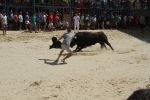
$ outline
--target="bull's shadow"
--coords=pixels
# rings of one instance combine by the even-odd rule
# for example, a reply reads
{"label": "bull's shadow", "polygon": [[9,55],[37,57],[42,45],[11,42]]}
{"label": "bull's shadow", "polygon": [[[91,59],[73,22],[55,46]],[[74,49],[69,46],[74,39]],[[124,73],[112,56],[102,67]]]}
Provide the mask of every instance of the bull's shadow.
{"label": "bull's shadow", "polygon": [[62,65],[67,63],[59,63],[55,60],[47,59],[37,59],[39,60],[43,60],[45,64],[52,65]]}
{"label": "bull's shadow", "polygon": [[118,29],[118,31],[120,31],[124,33],[132,36],[140,40],[145,42],[150,43],[150,34],[149,31],[150,33],[150,28],[145,29],[147,28],[145,28],[143,33],[140,33],[141,30],[139,28],[135,29],[131,28],[132,29]]}

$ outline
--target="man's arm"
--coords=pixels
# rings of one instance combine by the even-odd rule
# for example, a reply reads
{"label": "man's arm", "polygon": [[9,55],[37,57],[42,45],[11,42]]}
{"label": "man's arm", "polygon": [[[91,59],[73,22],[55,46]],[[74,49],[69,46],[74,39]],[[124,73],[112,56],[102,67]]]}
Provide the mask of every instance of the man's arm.
{"label": "man's arm", "polygon": [[57,41],[61,40],[63,37],[63,35],[57,40]]}

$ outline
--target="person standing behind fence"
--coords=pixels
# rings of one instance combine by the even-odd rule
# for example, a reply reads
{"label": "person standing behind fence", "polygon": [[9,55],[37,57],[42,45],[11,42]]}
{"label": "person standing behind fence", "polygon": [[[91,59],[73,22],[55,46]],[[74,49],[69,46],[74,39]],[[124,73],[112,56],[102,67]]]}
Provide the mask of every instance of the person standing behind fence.
{"label": "person standing behind fence", "polygon": [[37,32],[36,19],[36,13],[34,12],[30,19],[31,24],[30,25],[30,33],[32,33],[32,28],[34,28],[35,33],[39,33]]}
{"label": "person standing behind fence", "polygon": [[42,17],[42,13],[41,15],[40,11],[38,11],[37,18],[37,30],[40,31],[41,29],[40,30],[41,27],[40,26]]}
{"label": "person standing behind fence", "polygon": [[114,24],[114,17],[112,13],[110,20],[110,29],[112,29]]}
{"label": "person standing behind fence", "polygon": [[1,17],[2,25],[3,35],[6,35],[6,31],[8,26],[7,19],[6,12],[3,12],[3,16]]}
{"label": "person standing behind fence", "polygon": [[105,18],[106,18],[106,29],[109,29],[110,25],[110,17],[108,13]]}
{"label": "person standing behind fence", "polygon": [[143,30],[145,26],[145,21],[146,23],[144,16],[141,16],[139,22],[141,26],[141,33],[143,33]]}
{"label": "person standing behind fence", "polygon": [[76,13],[74,17],[73,16],[74,24],[74,31],[76,34],[76,28],[78,33],[79,31],[79,26],[80,22],[79,24],[80,18],[77,13]]}
{"label": "person standing behind fence", "polygon": [[29,16],[27,11],[25,17],[25,25],[27,32],[28,30],[29,25],[30,26]]}
{"label": "person standing behind fence", "polygon": [[13,27],[14,21],[14,15],[12,10],[10,10],[9,19],[9,28],[11,32]]}
{"label": "person standing behind fence", "polygon": [[43,30],[44,31],[45,31],[47,23],[47,17],[44,11],[42,17],[41,22],[41,26]]}
{"label": "person standing behind fence", "polygon": [[17,12],[15,12],[14,17],[15,30],[16,32],[18,29],[18,16]]}
{"label": "person standing behind fence", "polygon": [[115,14],[114,19],[114,25],[117,30],[118,19],[118,15],[116,14]]}
{"label": "person standing behind fence", "polygon": [[0,10],[0,28],[3,28],[2,22],[3,14]]}
{"label": "person standing behind fence", "polygon": [[58,29],[59,25],[59,16],[57,14],[59,13],[57,12],[54,16],[54,24],[55,30]]}
{"label": "person standing behind fence", "polygon": [[91,29],[95,30],[95,28],[97,20],[96,15],[94,15],[92,19],[92,28]]}
{"label": "person standing behind fence", "polygon": [[85,19],[85,28],[87,29],[89,21],[89,17],[88,14],[86,14]]}
{"label": "person standing behind fence", "polygon": [[81,25],[81,29],[84,29],[84,23],[85,17],[83,13],[81,16],[81,22],[80,20]]}
{"label": "person standing behind fence", "polygon": [[21,11],[18,17],[19,19],[19,30],[21,31],[22,30],[22,26],[23,20],[22,12]]}

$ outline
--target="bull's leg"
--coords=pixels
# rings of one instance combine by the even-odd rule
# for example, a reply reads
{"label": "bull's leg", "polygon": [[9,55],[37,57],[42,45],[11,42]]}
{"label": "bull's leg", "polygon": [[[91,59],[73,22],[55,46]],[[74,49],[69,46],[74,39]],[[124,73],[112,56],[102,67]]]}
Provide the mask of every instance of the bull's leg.
{"label": "bull's leg", "polygon": [[111,45],[108,41],[104,42],[112,49],[113,52],[114,50]]}
{"label": "bull's leg", "polygon": [[75,50],[75,51],[79,51],[78,50],[80,47],[78,44]]}
{"label": "bull's leg", "polygon": [[105,46],[105,49],[107,49],[106,45],[104,45],[106,44],[101,42],[100,45],[101,43],[101,48],[102,50]]}

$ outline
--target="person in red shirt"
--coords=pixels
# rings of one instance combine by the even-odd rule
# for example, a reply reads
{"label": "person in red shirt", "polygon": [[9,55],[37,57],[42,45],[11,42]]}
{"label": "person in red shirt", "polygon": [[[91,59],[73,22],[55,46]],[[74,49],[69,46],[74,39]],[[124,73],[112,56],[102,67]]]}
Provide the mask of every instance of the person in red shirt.
{"label": "person in red shirt", "polygon": [[48,28],[51,29],[49,30],[54,29],[53,24],[53,15],[51,11],[48,16]]}
{"label": "person in red shirt", "polygon": [[56,30],[59,26],[59,19],[58,12],[57,12],[54,17],[54,26]]}
{"label": "person in red shirt", "polygon": [[136,29],[139,25],[140,16],[137,15],[135,20],[136,24]]}
{"label": "person in red shirt", "polygon": [[15,30],[17,31],[18,29],[18,19],[19,21],[18,17],[17,12],[15,12],[14,17]]}

